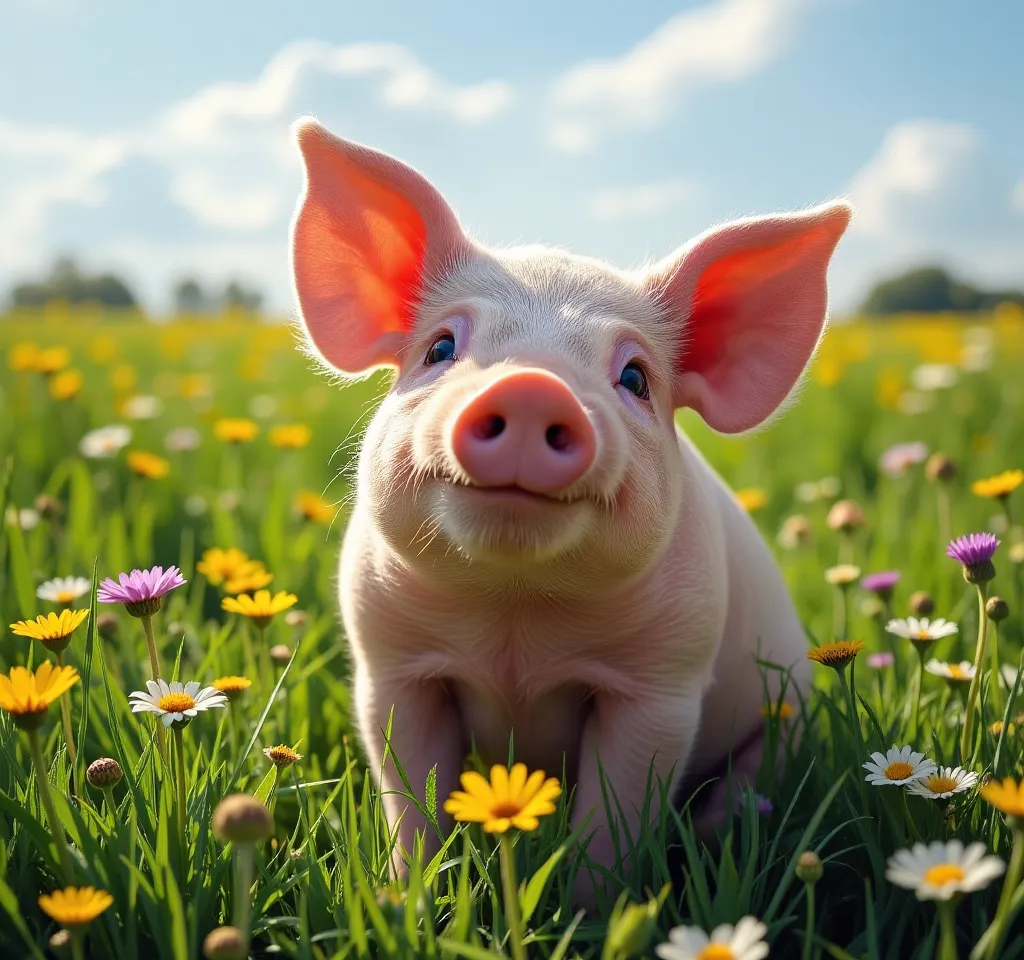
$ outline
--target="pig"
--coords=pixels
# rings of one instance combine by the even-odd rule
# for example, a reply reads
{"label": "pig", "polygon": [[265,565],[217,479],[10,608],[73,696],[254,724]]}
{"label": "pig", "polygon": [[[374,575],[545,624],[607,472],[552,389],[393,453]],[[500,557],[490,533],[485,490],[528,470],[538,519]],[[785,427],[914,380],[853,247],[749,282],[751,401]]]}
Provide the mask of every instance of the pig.
{"label": "pig", "polygon": [[[505,763],[512,734],[516,761],[568,778],[574,827],[584,824],[591,869],[579,872],[578,900],[591,904],[604,876],[616,868],[615,831],[637,835],[651,766],[671,796],[731,756],[732,770],[756,771],[761,757],[765,694],[796,700],[809,684],[806,638],[776,563],[748,515],[676,423],[676,411],[689,407],[716,431],[732,435],[757,428],[785,403],[817,347],[827,320],[827,266],[852,213],[842,199],[800,212],[737,220],[712,228],[655,264],[631,271],[541,245],[489,250],[468,236],[448,203],[423,175],[388,155],[337,137],[309,117],[293,127],[306,178],[291,228],[291,262],[300,333],[311,356],[344,379],[391,367],[395,378],[365,431],[357,461],[352,510],[340,555],[339,607],[352,658],[356,723],[397,839],[396,866],[401,872],[418,831],[425,831],[428,854],[439,844],[385,753],[385,734],[420,802],[432,767],[440,798],[456,787],[471,748],[485,761]],[[624,813],[610,820],[602,796],[602,776]],[[764,673],[758,657],[790,671]]]}

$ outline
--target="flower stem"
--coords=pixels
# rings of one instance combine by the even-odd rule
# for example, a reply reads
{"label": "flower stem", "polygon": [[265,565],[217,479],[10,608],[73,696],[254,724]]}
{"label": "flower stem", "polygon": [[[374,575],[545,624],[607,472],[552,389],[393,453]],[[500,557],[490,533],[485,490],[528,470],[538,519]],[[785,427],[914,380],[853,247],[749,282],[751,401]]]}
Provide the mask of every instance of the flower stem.
{"label": "flower stem", "polygon": [[955,900],[943,902],[938,902],[938,915],[940,931],[940,938],[936,956],[938,960],[957,960],[957,954],[955,928]]}
{"label": "flower stem", "polygon": [[1013,846],[1008,868],[994,919],[989,930],[984,937],[989,940],[987,955],[988,960],[994,960],[999,955],[999,951],[1009,919],[1011,902],[1024,874],[1024,825],[1015,825]]}
{"label": "flower stem", "polygon": [[78,928],[72,927],[70,931],[70,935],[73,960],[85,960],[84,945],[84,932]]}
{"label": "flower stem", "polygon": [[152,672],[152,679],[159,680],[161,676],[157,647],[152,622],[152,616],[145,616],[140,618],[141,619],[147,642],[149,656]]}
{"label": "flower stem", "polygon": [[986,611],[987,591],[987,583],[977,583],[977,588],[979,603],[979,618],[978,637],[974,661],[975,672],[970,685],[961,742],[961,761],[966,763],[972,739],[973,718],[979,694],[982,662],[984,657],[987,628],[987,615]]}
{"label": "flower stem", "polygon": [[[72,781],[74,782],[77,769],[77,757],[71,721],[71,710],[70,691],[66,691],[61,695],[60,705],[62,720],[70,767],[72,772]],[[63,668],[64,664],[63,653],[56,653],[56,660],[59,667]]]}
{"label": "flower stem", "polygon": [[273,784],[270,793],[268,807],[272,817],[275,810],[277,798],[277,792],[282,776],[284,768],[279,766],[275,770],[275,775]]}
{"label": "flower stem", "polygon": [[183,742],[183,729],[177,726],[173,731],[173,735],[177,781],[177,813],[182,871],[184,876],[187,857],[186,806],[187,802],[186,781],[186,773]]}
{"label": "flower stem", "polygon": [[110,816],[112,827],[116,827],[116,812],[117,808],[113,793],[113,789],[110,785],[101,788],[105,799],[107,810]]}
{"label": "flower stem", "polygon": [[846,693],[849,710],[849,721],[857,738],[858,744],[862,740],[859,721],[859,716],[856,707],[855,697],[853,691],[853,661],[851,661],[850,668],[848,677],[845,669],[839,671],[842,680],[842,684]]}
{"label": "flower stem", "polygon": [[990,695],[996,714],[1001,716],[1002,712],[1000,706],[1002,698],[1001,693],[1001,682],[998,637],[998,623],[993,620],[991,624],[990,659]]}
{"label": "flower stem", "polygon": [[38,730],[28,730],[27,734],[41,800],[45,809],[67,884],[72,884],[74,879],[73,866],[62,828],[59,821],[50,788],[39,737]]}
{"label": "flower stem", "polygon": [[254,877],[254,862],[252,844],[236,844],[234,852],[235,880],[233,925],[242,933],[245,948],[243,955],[248,957],[250,940],[251,908],[251,889]]}
{"label": "flower stem", "polygon": [[912,724],[912,736],[909,738],[912,742],[918,735],[920,729],[919,720],[920,705],[923,685],[924,663],[924,652],[918,649],[919,661],[919,668],[917,674],[915,701]]}
{"label": "flower stem", "polygon": [[513,849],[510,836],[507,832],[500,835],[500,863],[506,915],[508,922],[512,953],[514,960],[526,960],[526,954],[523,942],[522,920],[519,908]]}
{"label": "flower stem", "polygon": [[807,905],[806,910],[806,920],[802,951],[802,960],[811,960],[812,952],[813,935],[815,927],[815,908],[814,887],[814,883],[804,883],[805,888]]}

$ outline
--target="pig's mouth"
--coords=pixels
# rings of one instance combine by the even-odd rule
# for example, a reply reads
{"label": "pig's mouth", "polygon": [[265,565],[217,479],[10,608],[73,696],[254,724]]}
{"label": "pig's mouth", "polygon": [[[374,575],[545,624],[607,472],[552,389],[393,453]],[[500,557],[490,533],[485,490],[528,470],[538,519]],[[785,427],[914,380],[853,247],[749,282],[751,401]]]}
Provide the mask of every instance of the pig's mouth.
{"label": "pig's mouth", "polygon": [[515,484],[495,486],[486,486],[454,480],[448,480],[449,485],[474,498],[492,503],[523,504],[530,504],[554,506],[570,504],[580,499],[578,496],[571,496],[565,493],[549,494],[533,491]]}

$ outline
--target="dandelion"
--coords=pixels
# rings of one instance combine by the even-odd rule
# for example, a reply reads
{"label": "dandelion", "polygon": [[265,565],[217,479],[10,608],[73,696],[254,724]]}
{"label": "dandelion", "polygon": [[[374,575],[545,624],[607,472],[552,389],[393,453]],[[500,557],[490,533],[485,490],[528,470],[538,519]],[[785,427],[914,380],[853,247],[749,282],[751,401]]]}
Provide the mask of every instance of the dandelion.
{"label": "dandelion", "polygon": [[114,899],[108,892],[91,887],[68,887],[39,897],[38,902],[41,909],[50,917],[64,927],[73,928],[89,924],[112,905]]}
{"label": "dandelion", "polygon": [[14,372],[37,372],[38,357],[40,350],[37,344],[33,342],[21,342],[14,345],[8,353],[8,362],[10,369]]}
{"label": "dandelion", "polygon": [[312,436],[312,430],[305,424],[290,424],[271,427],[268,437],[269,442],[272,446],[284,449],[296,449],[304,447],[310,443]]}
{"label": "dandelion", "polygon": [[893,746],[884,754],[877,752],[871,753],[871,759],[861,765],[869,773],[864,779],[869,783],[876,786],[892,785],[900,786],[932,775],[937,772],[937,766],[934,761],[926,758],[923,753],[914,751],[909,745],[901,748]]}
{"label": "dandelion", "polygon": [[173,453],[187,452],[198,448],[201,441],[200,433],[193,427],[178,427],[169,431],[164,438],[164,446],[167,451]]}
{"label": "dandelion", "polygon": [[115,424],[93,430],[85,434],[79,442],[79,452],[88,459],[108,459],[114,457],[132,440],[132,430],[126,426]]}
{"label": "dandelion", "polygon": [[170,473],[170,463],[165,459],[149,452],[136,450],[127,453],[127,464],[130,470],[138,477],[148,479],[163,479]]}
{"label": "dandelion", "polygon": [[906,785],[907,792],[914,795],[935,799],[944,799],[959,793],[964,792],[977,784],[979,779],[978,774],[966,771],[961,767],[947,767],[939,767],[936,772],[911,782]]}
{"label": "dandelion", "polygon": [[702,928],[691,926],[678,926],[670,929],[668,942],[655,946],[655,953],[663,960],[762,960],[769,955],[769,947],[764,938],[767,932],[766,926],[754,917],[748,915],[740,919],[736,925],[722,924],[714,928],[709,936]]}
{"label": "dandelion", "polygon": [[307,521],[319,523],[330,523],[335,517],[335,506],[325,501],[315,493],[304,491],[298,494],[295,503],[296,512]]}
{"label": "dandelion", "polygon": [[754,512],[764,507],[768,501],[767,493],[761,488],[746,488],[735,491],[734,496],[735,500],[744,511],[748,513]]}
{"label": "dandelion", "polygon": [[928,449],[925,444],[918,442],[896,444],[884,451],[879,461],[879,468],[883,473],[892,478],[902,477],[910,467],[924,462],[928,455]]}
{"label": "dandelion", "polygon": [[222,609],[248,618],[263,631],[276,614],[280,613],[294,605],[298,599],[296,595],[281,591],[272,596],[269,590],[260,589],[254,595],[242,594],[236,597],[225,597],[222,601]]}
{"label": "dandelion", "polygon": [[92,585],[90,580],[79,576],[67,576],[69,577],[51,579],[40,584],[36,592],[36,596],[41,599],[67,607],[90,591]]}
{"label": "dandelion", "polygon": [[221,418],[214,423],[214,432],[216,437],[226,443],[238,444],[250,442],[258,435],[259,427],[255,421],[244,418]]}
{"label": "dandelion", "polygon": [[70,365],[70,352],[66,347],[57,346],[41,350],[37,355],[35,362],[35,370],[43,374],[48,375],[55,374]]}
{"label": "dandelion", "polygon": [[247,689],[252,686],[252,681],[244,676],[232,675],[217,678],[212,682],[211,686],[217,691],[225,695],[229,701],[234,701],[240,698]]}
{"label": "dandelion", "polygon": [[52,377],[49,383],[49,392],[52,398],[59,401],[69,400],[76,396],[81,390],[84,384],[84,375],[78,369],[70,369],[61,372]]}

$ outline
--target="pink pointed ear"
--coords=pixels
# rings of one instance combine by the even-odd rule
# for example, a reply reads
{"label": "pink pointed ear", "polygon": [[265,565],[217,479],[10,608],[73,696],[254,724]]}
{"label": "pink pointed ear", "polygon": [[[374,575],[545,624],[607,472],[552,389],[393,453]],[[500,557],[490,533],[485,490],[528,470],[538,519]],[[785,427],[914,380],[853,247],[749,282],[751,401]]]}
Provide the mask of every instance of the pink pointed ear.
{"label": "pink pointed ear", "polygon": [[305,165],[306,185],[292,226],[291,251],[294,282],[302,320],[316,349],[328,363],[344,373],[359,374],[379,366],[397,366],[401,348],[414,321],[416,307],[426,278],[439,275],[470,247],[453,212],[433,186],[417,172],[387,155],[336,137],[312,119],[297,122],[294,132]]}
{"label": "pink pointed ear", "polygon": [[707,232],[650,271],[646,282],[664,310],[664,318],[678,327],[680,343],[673,394],[675,407],[693,407],[712,428],[725,433],[737,433],[755,427],[769,417],[787,397],[812,356],[825,325],[827,310],[826,271],[833,251],[850,220],[852,209],[843,201],[799,213],[735,221]]}

